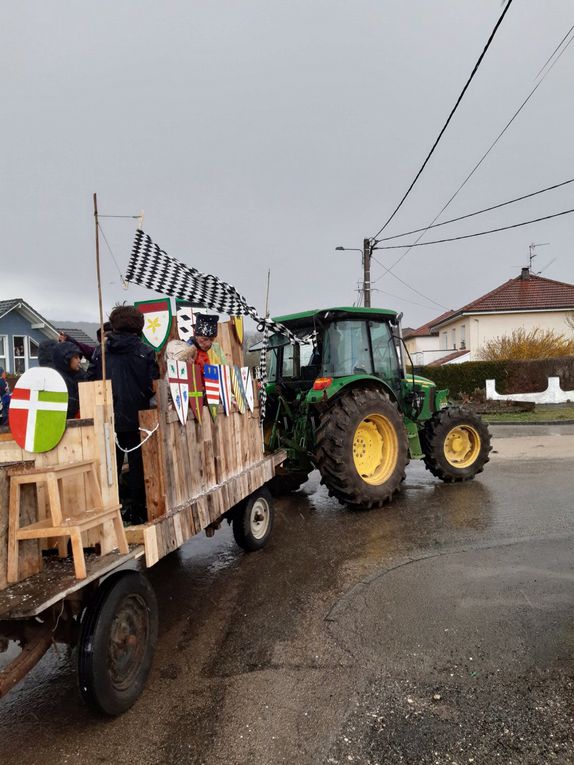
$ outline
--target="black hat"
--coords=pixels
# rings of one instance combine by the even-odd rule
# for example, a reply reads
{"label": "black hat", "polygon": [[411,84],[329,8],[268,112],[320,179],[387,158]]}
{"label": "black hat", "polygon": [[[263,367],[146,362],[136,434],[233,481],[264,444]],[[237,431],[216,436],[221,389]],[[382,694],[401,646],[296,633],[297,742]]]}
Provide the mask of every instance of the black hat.
{"label": "black hat", "polygon": [[194,335],[212,338],[217,337],[217,332],[218,316],[205,314],[197,313],[194,328]]}

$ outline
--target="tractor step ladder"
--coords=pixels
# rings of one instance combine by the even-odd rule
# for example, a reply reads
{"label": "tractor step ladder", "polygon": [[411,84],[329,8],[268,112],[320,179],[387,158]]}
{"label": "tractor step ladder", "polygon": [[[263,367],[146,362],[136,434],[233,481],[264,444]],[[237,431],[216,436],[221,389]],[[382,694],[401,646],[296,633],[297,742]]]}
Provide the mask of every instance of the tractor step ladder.
{"label": "tractor step ladder", "polygon": [[[18,543],[22,540],[49,538],[59,538],[58,549],[60,557],[67,557],[67,537],[71,540],[75,574],[77,579],[86,578],[86,568],[81,533],[100,526],[112,520],[119,550],[123,554],[127,554],[129,550],[121,517],[119,504],[104,506],[100,486],[97,475],[98,466],[96,461],[90,460],[68,464],[24,471],[16,469],[10,471],[10,488],[7,567],[7,581],[13,583],[18,581]],[[45,484],[47,491],[47,518],[20,528],[20,487],[24,484]],[[87,509],[76,514],[63,516],[62,506],[61,483],[68,478],[84,475]]]}

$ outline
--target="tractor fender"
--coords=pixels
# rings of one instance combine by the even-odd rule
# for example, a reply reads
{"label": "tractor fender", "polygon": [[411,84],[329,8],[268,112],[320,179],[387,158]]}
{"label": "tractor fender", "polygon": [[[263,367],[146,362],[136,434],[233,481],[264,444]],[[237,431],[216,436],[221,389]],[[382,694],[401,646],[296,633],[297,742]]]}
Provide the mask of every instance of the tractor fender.
{"label": "tractor fender", "polygon": [[307,404],[320,405],[336,399],[338,395],[351,389],[358,388],[368,388],[381,390],[388,395],[393,402],[399,404],[397,393],[384,381],[372,375],[354,375],[348,377],[336,378],[329,387],[323,390],[310,390],[307,395],[306,400]]}

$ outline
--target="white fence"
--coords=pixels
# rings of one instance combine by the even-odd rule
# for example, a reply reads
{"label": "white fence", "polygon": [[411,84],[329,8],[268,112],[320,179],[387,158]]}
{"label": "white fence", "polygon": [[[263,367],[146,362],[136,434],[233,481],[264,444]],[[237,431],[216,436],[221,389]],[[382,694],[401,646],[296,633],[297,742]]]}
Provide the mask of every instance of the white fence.
{"label": "white fence", "polygon": [[486,396],[487,400],[513,401],[524,402],[532,402],[542,404],[554,404],[570,402],[574,402],[574,391],[563,391],[560,385],[560,377],[548,377],[548,386],[545,391],[534,393],[520,393],[503,395],[496,392],[495,380],[486,380]]}

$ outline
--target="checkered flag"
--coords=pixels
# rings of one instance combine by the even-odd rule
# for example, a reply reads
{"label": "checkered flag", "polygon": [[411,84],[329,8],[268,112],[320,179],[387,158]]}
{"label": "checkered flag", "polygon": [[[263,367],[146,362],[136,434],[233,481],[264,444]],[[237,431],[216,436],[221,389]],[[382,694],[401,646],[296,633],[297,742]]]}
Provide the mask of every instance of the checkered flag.
{"label": "checkered flag", "polygon": [[287,335],[293,343],[298,342],[296,336],[285,327],[259,315],[254,307],[248,305],[244,297],[239,294],[235,288],[214,275],[204,274],[169,256],[142,231],[138,230],[135,237],[131,255],[125,277],[127,281],[144,286],[157,292],[191,302],[212,310],[234,316],[244,315],[249,316],[257,322],[260,328],[266,326],[270,332],[277,332]]}
{"label": "checkered flag", "polygon": [[204,274],[169,256],[140,229],[136,233],[125,277],[126,281],[146,287],[157,292],[187,301],[215,311],[233,316],[248,315],[257,322],[259,331],[264,332],[264,343],[260,360],[261,389],[260,402],[260,417],[264,418],[266,397],[265,384],[267,378],[266,363],[267,338],[270,333],[281,333],[286,335],[292,344],[299,343],[298,338],[288,329],[282,325],[259,315],[254,307],[248,305],[244,297],[239,294],[235,288],[214,275]]}

